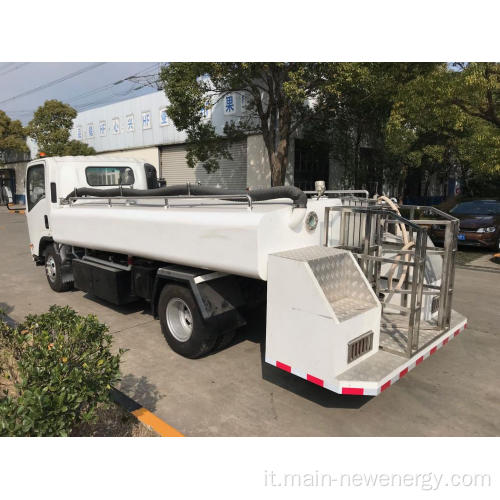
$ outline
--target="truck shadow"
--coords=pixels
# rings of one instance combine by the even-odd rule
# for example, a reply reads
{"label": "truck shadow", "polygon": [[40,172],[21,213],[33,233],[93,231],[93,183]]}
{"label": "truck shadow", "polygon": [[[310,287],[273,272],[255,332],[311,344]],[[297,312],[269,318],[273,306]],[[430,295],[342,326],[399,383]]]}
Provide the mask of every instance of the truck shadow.
{"label": "truck shadow", "polygon": [[92,301],[104,307],[125,315],[133,314],[139,312],[144,315],[152,316],[151,313],[151,307],[150,303],[145,300],[138,300],[127,304],[119,305],[113,304],[103,299],[94,296],[84,292],[84,298],[88,300]]}
{"label": "truck shadow", "polygon": [[260,307],[248,315],[248,322],[246,326],[241,328],[228,348],[236,344],[244,341],[248,341],[260,344],[261,366],[262,378],[267,381],[272,383],[303,398],[327,408],[359,409],[371,400],[374,397],[366,396],[341,395],[323,388],[292,374],[288,373],[265,362],[265,342],[266,320],[266,311],[265,307]]}

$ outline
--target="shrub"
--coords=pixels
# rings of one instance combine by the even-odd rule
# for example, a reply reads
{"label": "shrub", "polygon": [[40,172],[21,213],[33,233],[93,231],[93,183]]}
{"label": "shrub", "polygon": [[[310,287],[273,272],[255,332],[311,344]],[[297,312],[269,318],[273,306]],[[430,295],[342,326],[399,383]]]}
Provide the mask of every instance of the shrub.
{"label": "shrub", "polygon": [[94,315],[80,316],[69,307],[51,306],[48,313],[28,316],[23,323],[14,328],[0,321],[0,353],[4,353],[0,360],[3,377],[11,381],[9,390],[4,390],[0,400],[0,436],[67,436],[76,424],[93,421],[98,403],[108,403],[110,386],[118,380],[120,360],[123,350],[114,355],[110,351],[111,339],[106,325],[100,323]]}

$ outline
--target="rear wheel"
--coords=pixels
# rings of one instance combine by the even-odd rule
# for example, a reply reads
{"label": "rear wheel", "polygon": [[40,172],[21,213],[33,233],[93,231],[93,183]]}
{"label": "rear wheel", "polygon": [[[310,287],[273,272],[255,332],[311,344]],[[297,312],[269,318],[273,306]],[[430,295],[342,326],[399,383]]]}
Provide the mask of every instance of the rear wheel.
{"label": "rear wheel", "polygon": [[177,353],[188,358],[197,358],[207,354],[214,348],[216,337],[204,321],[192,293],[187,287],[170,284],[164,287],[159,297],[158,310],[162,331],[170,347]]}
{"label": "rear wheel", "polygon": [[234,339],[236,334],[236,330],[232,330],[232,331],[227,332],[218,336],[215,344],[214,349],[216,351],[221,351],[228,347]]}
{"label": "rear wheel", "polygon": [[63,292],[71,289],[73,285],[73,281],[63,281],[64,276],[63,267],[60,255],[55,250],[53,246],[49,246],[44,252],[45,268],[47,279],[50,287],[57,292]]}

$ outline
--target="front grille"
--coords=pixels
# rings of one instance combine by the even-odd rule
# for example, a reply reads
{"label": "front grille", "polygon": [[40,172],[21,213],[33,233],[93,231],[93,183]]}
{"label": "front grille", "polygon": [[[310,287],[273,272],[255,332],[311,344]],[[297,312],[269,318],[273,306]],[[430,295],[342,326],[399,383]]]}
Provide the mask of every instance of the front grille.
{"label": "front grille", "polygon": [[352,340],[348,344],[348,353],[347,362],[350,363],[357,359],[363,355],[371,350],[373,345],[373,333],[374,332],[370,331]]}

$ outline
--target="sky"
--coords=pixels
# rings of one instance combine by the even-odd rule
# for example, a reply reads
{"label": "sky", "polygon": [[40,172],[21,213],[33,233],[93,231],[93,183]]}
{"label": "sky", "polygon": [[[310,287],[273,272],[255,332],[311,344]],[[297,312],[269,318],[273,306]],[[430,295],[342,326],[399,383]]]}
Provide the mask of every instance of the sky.
{"label": "sky", "polygon": [[31,120],[35,110],[47,100],[56,99],[72,105],[78,112],[153,92],[156,88],[148,87],[137,89],[142,85],[129,81],[118,82],[132,75],[144,76],[156,74],[161,63],[149,62],[108,62],[104,63],[92,62],[0,62],[0,110],[4,111],[13,119],[20,119],[24,126]]}

